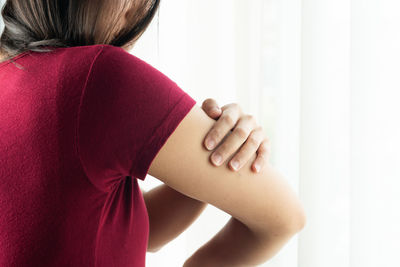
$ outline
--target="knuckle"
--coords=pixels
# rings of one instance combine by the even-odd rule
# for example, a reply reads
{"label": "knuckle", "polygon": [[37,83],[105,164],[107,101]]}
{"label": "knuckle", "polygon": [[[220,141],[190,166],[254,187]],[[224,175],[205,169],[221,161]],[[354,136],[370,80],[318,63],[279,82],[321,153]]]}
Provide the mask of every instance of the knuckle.
{"label": "knuckle", "polygon": [[267,136],[263,136],[262,142],[266,144],[270,142],[270,140]]}
{"label": "knuckle", "polygon": [[219,139],[220,135],[218,130],[214,129],[209,133],[209,134],[208,138],[214,140],[214,142],[217,142]]}
{"label": "knuckle", "polygon": [[243,116],[247,119],[247,120],[255,122],[256,120],[254,115],[250,114],[247,114]]}
{"label": "knuckle", "polygon": [[240,107],[238,103],[233,103],[230,105],[234,108],[239,109]]}
{"label": "knuckle", "polygon": [[233,103],[229,104],[229,107],[237,110],[238,110],[240,114],[242,113],[242,109],[240,105],[237,103]]}
{"label": "knuckle", "polygon": [[241,112],[239,113],[243,113],[242,107],[238,104],[236,105],[237,109]]}
{"label": "knuckle", "polygon": [[231,115],[226,115],[222,117],[221,116],[221,120],[223,120],[223,122],[227,124],[232,127],[233,127],[233,126],[235,123]]}
{"label": "knuckle", "polygon": [[269,147],[267,143],[266,142],[262,142],[260,146],[260,151],[263,152],[264,152],[269,150],[268,146]]}
{"label": "knuckle", "polygon": [[254,129],[255,133],[256,131],[258,135],[261,136],[263,142],[264,141],[269,142],[269,141],[268,137],[267,137],[265,132],[263,130],[261,126],[258,127]]}
{"label": "knuckle", "polygon": [[225,142],[223,143],[222,143],[218,149],[219,154],[221,155],[223,159],[224,159],[230,155],[232,155],[233,149],[233,148],[232,144],[230,144]]}
{"label": "knuckle", "polygon": [[249,143],[250,144],[254,146],[258,146],[259,145],[259,141],[258,140],[254,135],[250,135],[248,139],[247,140]]}
{"label": "knuckle", "polygon": [[268,155],[267,151],[264,152],[259,154],[258,157],[261,159],[260,162],[264,162],[268,161]]}
{"label": "knuckle", "polygon": [[233,132],[235,135],[241,139],[245,139],[248,135],[247,131],[244,128],[240,127],[236,127]]}

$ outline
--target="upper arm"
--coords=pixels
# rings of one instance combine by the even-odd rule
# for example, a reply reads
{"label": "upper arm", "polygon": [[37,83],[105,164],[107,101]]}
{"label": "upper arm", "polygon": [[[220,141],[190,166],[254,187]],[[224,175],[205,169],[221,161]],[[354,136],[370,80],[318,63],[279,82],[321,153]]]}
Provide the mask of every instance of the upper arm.
{"label": "upper arm", "polygon": [[237,172],[232,172],[226,164],[216,167],[209,162],[210,151],[204,148],[203,143],[204,138],[215,122],[198,106],[194,105],[162,147],[151,163],[149,170],[149,174],[165,183],[172,188],[192,198],[211,204],[228,213],[245,224],[256,229],[260,227],[298,227],[290,223],[296,224],[304,217],[302,207],[296,195],[285,180],[273,166],[267,165],[260,173],[254,173],[251,169],[251,162],[255,159],[255,155]]}
{"label": "upper arm", "polygon": [[167,76],[146,62],[120,48],[107,45],[102,47],[95,58],[89,71],[86,84],[82,92],[78,116],[76,135],[77,153],[88,178],[99,190],[110,192],[122,180],[128,175],[145,181],[150,163],[159,149],[196,101],[192,98]]}
{"label": "upper arm", "polygon": [[109,192],[127,175],[144,180],[148,172],[177,191],[190,197],[213,205],[230,214],[247,225],[255,228],[261,225],[265,230],[265,226],[288,225],[288,221],[299,221],[300,206],[296,196],[284,179],[272,166],[268,165],[259,173],[252,172],[250,166],[255,156],[237,172],[233,172],[226,166],[216,167],[209,162],[209,151],[203,147],[203,139],[215,122],[199,107],[195,105],[196,101],[168,77],[149,64],[120,48],[105,45],[95,58],[89,71],[86,85],[82,93],[78,116],[76,134],[77,152],[89,180],[101,190]]}

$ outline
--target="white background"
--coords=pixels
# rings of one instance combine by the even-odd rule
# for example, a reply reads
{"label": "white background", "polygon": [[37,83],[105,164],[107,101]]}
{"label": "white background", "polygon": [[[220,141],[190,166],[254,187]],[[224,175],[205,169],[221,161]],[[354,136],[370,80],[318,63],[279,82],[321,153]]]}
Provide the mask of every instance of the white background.
{"label": "white background", "polygon": [[[400,149],[400,93],[400,1],[391,0],[264,0],[238,1],[210,0],[171,0],[162,2],[158,18],[131,52],[152,63],[174,80],[200,103],[208,97],[215,98],[222,105],[236,101],[249,113],[256,115],[272,142],[271,162],[280,169],[298,193],[305,206],[308,219],[305,229],[288,243],[274,258],[261,266],[286,267],[400,267],[400,207],[400,158],[397,153]],[[191,228],[156,254],[147,253],[148,266],[178,266],[200,246],[214,235],[230,217],[210,205]],[[147,190],[158,184],[156,179],[150,178],[141,185]]]}

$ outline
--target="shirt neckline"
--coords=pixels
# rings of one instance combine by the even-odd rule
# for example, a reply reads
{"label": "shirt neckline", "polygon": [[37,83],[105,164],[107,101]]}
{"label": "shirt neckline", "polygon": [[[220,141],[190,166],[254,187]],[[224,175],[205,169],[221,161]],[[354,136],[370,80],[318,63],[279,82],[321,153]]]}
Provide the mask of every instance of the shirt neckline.
{"label": "shirt neckline", "polygon": [[29,54],[27,53],[31,51],[25,51],[23,52],[19,54],[18,54],[10,59],[8,59],[4,61],[0,62],[0,68],[9,64],[13,62],[11,61],[12,59],[15,63],[16,60],[25,56]]}
{"label": "shirt neckline", "polygon": [[[12,59],[15,63],[16,60],[21,58],[31,53],[32,52],[31,50],[27,50],[17,55],[12,58],[5,61],[0,62],[0,68],[1,68],[13,62],[11,62]],[[66,47],[62,47],[46,46],[53,49],[73,49],[89,47],[104,46],[111,46],[113,45],[105,44],[95,44],[93,45],[75,46]]]}

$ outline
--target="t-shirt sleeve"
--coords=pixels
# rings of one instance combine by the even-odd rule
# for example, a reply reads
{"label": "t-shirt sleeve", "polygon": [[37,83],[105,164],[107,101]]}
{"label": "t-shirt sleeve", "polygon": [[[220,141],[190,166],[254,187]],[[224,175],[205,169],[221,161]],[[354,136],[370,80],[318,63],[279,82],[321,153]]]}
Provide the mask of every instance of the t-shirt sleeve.
{"label": "t-shirt sleeve", "polygon": [[77,146],[80,159],[87,176],[95,185],[103,190],[108,191],[116,183],[126,176],[130,176],[145,180],[151,163],[163,145],[179,124],[197,102],[168,77],[146,62],[118,47],[110,46],[103,46],[102,49],[94,60],[82,93],[78,117],[77,138]]}

